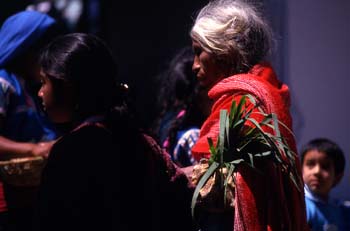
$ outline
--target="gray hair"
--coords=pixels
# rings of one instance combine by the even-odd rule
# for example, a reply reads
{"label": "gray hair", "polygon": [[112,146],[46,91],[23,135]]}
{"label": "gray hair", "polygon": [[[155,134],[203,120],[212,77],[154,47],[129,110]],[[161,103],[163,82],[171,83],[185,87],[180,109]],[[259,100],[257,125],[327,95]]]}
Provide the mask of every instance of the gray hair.
{"label": "gray hair", "polygon": [[191,30],[190,34],[193,40],[197,41],[204,50],[209,53],[214,54],[219,60],[223,60],[232,66],[234,73],[248,71],[251,67],[264,59],[271,49],[272,39],[272,32],[270,27],[259,14],[257,10],[254,6],[239,0],[215,0],[208,3],[199,13]]}

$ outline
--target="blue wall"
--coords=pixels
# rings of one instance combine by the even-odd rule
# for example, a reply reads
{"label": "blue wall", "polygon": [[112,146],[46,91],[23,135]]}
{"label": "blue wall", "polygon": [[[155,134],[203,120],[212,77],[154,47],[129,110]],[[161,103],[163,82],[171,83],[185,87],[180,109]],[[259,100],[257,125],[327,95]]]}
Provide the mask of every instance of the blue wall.
{"label": "blue wall", "polygon": [[287,2],[288,14],[286,25],[288,38],[287,55],[285,60],[287,78],[292,91],[294,112],[298,146],[299,146],[316,137],[327,137],[338,143],[346,154],[346,172],[341,182],[333,191],[333,196],[350,200],[350,77],[350,0],[337,0],[333,1],[323,0],[304,1],[295,0]]}

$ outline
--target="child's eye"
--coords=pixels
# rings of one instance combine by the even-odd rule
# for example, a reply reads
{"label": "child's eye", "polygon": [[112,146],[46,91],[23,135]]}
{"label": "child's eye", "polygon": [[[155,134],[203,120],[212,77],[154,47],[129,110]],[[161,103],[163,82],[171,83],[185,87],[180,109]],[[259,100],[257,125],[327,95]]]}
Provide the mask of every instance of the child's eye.
{"label": "child's eye", "polygon": [[305,166],[310,169],[316,166],[316,161],[310,160],[312,161],[307,161],[305,162]]}
{"label": "child's eye", "polygon": [[328,170],[331,168],[331,164],[329,163],[324,163],[324,165],[323,163],[321,167],[323,168],[321,169]]}
{"label": "child's eye", "polygon": [[311,160],[307,161],[306,161],[305,165],[309,167],[311,167],[315,166],[315,161]]}

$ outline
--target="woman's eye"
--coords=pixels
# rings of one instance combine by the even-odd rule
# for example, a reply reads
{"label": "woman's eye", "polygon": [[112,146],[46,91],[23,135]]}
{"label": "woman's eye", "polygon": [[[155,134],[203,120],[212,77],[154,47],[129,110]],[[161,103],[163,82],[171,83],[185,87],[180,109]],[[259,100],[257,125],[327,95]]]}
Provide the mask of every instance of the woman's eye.
{"label": "woman's eye", "polygon": [[327,164],[322,164],[322,168],[326,170],[329,170],[331,166],[331,164],[325,163]]}
{"label": "woman's eye", "polygon": [[195,49],[194,52],[195,55],[200,56],[201,52],[201,50],[199,49]]}

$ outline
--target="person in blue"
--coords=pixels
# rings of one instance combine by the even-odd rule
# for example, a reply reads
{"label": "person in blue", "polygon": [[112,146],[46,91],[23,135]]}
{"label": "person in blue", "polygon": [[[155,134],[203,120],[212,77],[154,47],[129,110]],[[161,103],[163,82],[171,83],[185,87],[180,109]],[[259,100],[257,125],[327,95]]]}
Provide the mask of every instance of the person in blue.
{"label": "person in blue", "polygon": [[[42,106],[37,95],[37,88],[40,84],[40,70],[38,62],[38,56],[39,50],[53,38],[61,32],[56,25],[56,21],[47,15],[34,11],[21,11],[9,17],[3,24],[0,29],[0,159],[4,160],[23,157],[34,156],[40,156],[47,157],[50,149],[57,136],[54,126],[49,121],[43,111]],[[0,182],[0,228],[10,223],[11,229],[17,230],[28,229],[25,227],[20,228],[21,225],[26,225],[29,220],[31,210],[36,189],[31,187],[21,188],[16,188],[5,182]]]}
{"label": "person in blue", "polygon": [[301,158],[303,178],[305,185],[305,196],[307,215],[307,221],[311,229],[315,231],[328,230],[333,230],[344,231],[349,229],[345,215],[349,209],[341,201],[330,197],[330,191],[339,183],[343,176],[345,165],[345,158],[342,150],[336,143],[329,139],[323,138],[317,138],[308,142],[302,149],[301,154]]}
{"label": "person in blue", "polygon": [[206,93],[199,85],[195,75],[192,70],[194,55],[191,46],[185,46],[177,52],[171,60],[166,70],[161,73],[158,77],[159,86],[158,109],[159,113],[154,130],[163,148],[170,154],[173,161],[180,167],[187,167],[196,163],[191,153],[191,149],[199,137],[199,129],[210,111],[211,103]]}

